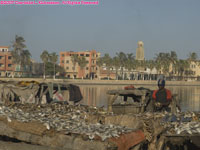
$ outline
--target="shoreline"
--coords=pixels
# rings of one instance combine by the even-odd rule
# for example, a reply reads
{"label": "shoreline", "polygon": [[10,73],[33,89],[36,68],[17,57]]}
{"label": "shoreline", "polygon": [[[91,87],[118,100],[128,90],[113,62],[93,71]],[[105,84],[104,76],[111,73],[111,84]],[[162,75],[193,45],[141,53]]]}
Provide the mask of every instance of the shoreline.
{"label": "shoreline", "polygon": [[[130,84],[137,85],[153,85],[153,86],[157,85],[157,81],[141,80],[93,80],[71,79],[45,79],[45,80],[41,78],[0,78],[1,81],[30,81],[47,82],[57,82],[81,85],[132,85]],[[200,86],[200,81],[166,81],[166,86]]]}

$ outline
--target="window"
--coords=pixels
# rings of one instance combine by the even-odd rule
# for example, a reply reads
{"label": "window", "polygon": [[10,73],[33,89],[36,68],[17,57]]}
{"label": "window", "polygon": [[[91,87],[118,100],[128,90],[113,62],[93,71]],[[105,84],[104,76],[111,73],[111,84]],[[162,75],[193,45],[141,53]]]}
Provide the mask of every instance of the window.
{"label": "window", "polygon": [[98,67],[96,67],[96,70],[98,70]]}
{"label": "window", "polygon": [[64,63],[64,60],[62,60],[62,63]]}
{"label": "window", "polygon": [[86,57],[89,57],[90,55],[91,54],[86,54]]}
{"label": "window", "polygon": [[4,52],[4,49],[2,49],[2,52]]}
{"label": "window", "polygon": [[64,57],[64,54],[62,54],[62,57]]}
{"label": "window", "polygon": [[12,59],[12,56],[8,56],[8,59]]}
{"label": "window", "polygon": [[88,70],[88,67],[86,67],[86,70]]}
{"label": "window", "polygon": [[98,55],[95,56],[98,57]]}
{"label": "window", "polygon": [[0,59],[4,58],[2,57],[4,56],[0,56]]}
{"label": "window", "polygon": [[75,67],[72,67],[72,70],[75,70]]}
{"label": "window", "polygon": [[69,60],[66,60],[66,63],[69,63]]}
{"label": "window", "polygon": [[69,68],[70,67],[66,67],[67,71]]}
{"label": "window", "polygon": [[68,78],[70,78],[70,75],[67,75]]}
{"label": "window", "polygon": [[8,64],[8,67],[12,67],[12,64]]}
{"label": "window", "polygon": [[84,56],[84,54],[80,54],[80,56]]}
{"label": "window", "polygon": [[0,63],[0,67],[3,67],[5,65],[1,64]]}

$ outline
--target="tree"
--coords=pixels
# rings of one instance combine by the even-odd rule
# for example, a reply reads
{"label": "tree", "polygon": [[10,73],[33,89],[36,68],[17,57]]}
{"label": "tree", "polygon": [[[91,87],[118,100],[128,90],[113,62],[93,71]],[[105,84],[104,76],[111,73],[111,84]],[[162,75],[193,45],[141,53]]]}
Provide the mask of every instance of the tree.
{"label": "tree", "polygon": [[145,63],[146,67],[150,69],[151,72],[150,73],[148,79],[152,80],[150,79],[152,79],[152,74],[151,73],[154,67],[156,67],[155,61],[153,60],[146,60]]}
{"label": "tree", "polygon": [[54,75],[54,71],[55,72],[59,72],[59,74],[64,74],[65,72],[64,68],[60,66],[57,64],[55,64],[56,68],[55,66],[55,71],[54,70],[54,64],[51,62],[47,62],[46,65],[46,70],[45,68],[46,75],[50,75],[53,76]]}
{"label": "tree", "polygon": [[114,68],[115,66],[116,76],[116,80],[118,80],[118,70],[120,67],[120,62],[119,58],[115,56],[113,59],[112,64]]}
{"label": "tree", "polygon": [[[96,63],[98,67],[98,71],[100,76],[101,71],[101,67],[102,67],[104,62],[103,61],[102,57],[99,57],[96,62]],[[100,80],[100,77],[99,78]]]}
{"label": "tree", "polygon": [[83,78],[83,70],[86,66],[88,63],[88,61],[87,61],[85,56],[80,57],[78,59],[78,63],[80,67],[80,69],[82,72],[82,80]]}
{"label": "tree", "polygon": [[116,53],[116,54],[119,59],[120,64],[121,74],[124,80],[124,72],[123,71],[125,70],[123,70],[125,66],[125,63],[127,59],[126,54],[122,52],[118,52],[120,53]]}
{"label": "tree", "polygon": [[24,72],[25,71],[30,71],[28,72],[32,71],[30,69],[30,67],[32,63],[30,57],[31,59],[31,55],[29,51],[27,50],[23,50],[21,54],[21,63],[23,67]]}
{"label": "tree", "polygon": [[54,72],[53,79],[55,79],[56,72],[55,67],[56,69],[56,63],[58,60],[58,55],[54,52],[50,54],[49,57],[50,62],[53,64],[54,68]]}
{"label": "tree", "polygon": [[178,59],[177,66],[178,75],[180,75],[182,77],[184,73],[184,72],[188,70],[190,65],[188,61],[186,60],[184,60],[180,59],[179,61]]}
{"label": "tree", "polygon": [[177,72],[177,68],[176,70],[177,66],[176,68],[177,62],[178,60],[177,55],[175,51],[171,51],[170,54],[170,59],[169,57],[170,61],[170,62],[172,66],[172,72],[171,73],[173,74]]}
{"label": "tree", "polygon": [[164,74],[169,73],[170,58],[170,54],[168,53],[158,53],[160,54],[156,54],[156,60],[155,58],[156,62],[156,68],[160,73],[160,69]]}
{"label": "tree", "polygon": [[27,66],[28,65],[30,65],[31,60],[31,56],[30,52],[26,49],[25,50],[26,46],[24,43],[25,41],[23,37],[16,35],[15,38],[15,40],[12,45],[13,49],[11,53],[11,54],[13,57],[13,63],[14,63],[20,66],[20,71],[22,71],[23,72]]}
{"label": "tree", "polygon": [[43,76],[44,80],[46,78],[45,74],[46,70],[46,64],[49,60],[49,55],[48,51],[44,50],[40,56],[40,57],[44,64]]}
{"label": "tree", "polygon": [[130,79],[130,71],[134,69],[135,68],[134,63],[134,56],[131,52],[130,54],[127,54],[127,58],[125,62],[125,68],[128,69],[129,75],[129,81]]}
{"label": "tree", "polygon": [[103,58],[101,57],[99,57],[96,62],[97,66],[102,67],[104,62],[103,63]]}
{"label": "tree", "polygon": [[189,55],[188,60],[191,61],[196,61],[198,57],[197,53],[193,52],[191,53],[189,53]]}
{"label": "tree", "polygon": [[78,63],[78,54],[73,54],[71,57],[71,58],[73,65],[73,78],[74,80],[74,75],[76,63]]}
{"label": "tree", "polygon": [[196,64],[197,65],[199,65],[199,61],[197,61],[198,57],[197,53],[194,52],[190,53],[189,54],[188,61],[191,66],[192,62]]}
{"label": "tree", "polygon": [[103,57],[104,58],[102,58],[104,63],[106,64],[107,74],[108,80],[110,77],[110,70],[112,66],[112,59],[107,52]]}

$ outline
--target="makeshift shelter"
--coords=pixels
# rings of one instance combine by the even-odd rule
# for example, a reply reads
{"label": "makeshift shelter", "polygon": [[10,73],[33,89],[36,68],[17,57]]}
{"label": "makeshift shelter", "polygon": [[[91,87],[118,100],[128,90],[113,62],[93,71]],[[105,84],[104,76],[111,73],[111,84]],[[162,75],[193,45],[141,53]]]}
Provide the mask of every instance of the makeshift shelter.
{"label": "makeshift shelter", "polygon": [[35,81],[25,82],[24,81],[18,82],[8,82],[0,81],[0,102],[4,103],[9,102],[10,102],[33,103],[42,104],[54,102],[70,102],[68,101],[78,102],[82,99],[82,95],[78,86],[72,84],[68,84],[52,83],[53,82],[47,83],[39,83]]}

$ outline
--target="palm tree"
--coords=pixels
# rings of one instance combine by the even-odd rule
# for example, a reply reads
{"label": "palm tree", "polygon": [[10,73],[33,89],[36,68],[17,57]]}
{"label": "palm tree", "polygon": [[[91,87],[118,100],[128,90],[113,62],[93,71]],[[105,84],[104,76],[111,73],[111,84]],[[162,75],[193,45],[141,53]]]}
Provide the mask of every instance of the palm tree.
{"label": "palm tree", "polygon": [[102,65],[103,67],[103,62],[104,64],[103,59],[102,57],[99,57],[96,62],[97,66],[101,67]]}
{"label": "palm tree", "polygon": [[80,67],[80,69],[82,72],[82,80],[83,78],[83,70],[86,66],[88,63],[88,61],[87,61],[85,56],[80,57],[78,59],[78,63]]}
{"label": "palm tree", "polygon": [[24,49],[26,48],[26,45],[24,43],[25,41],[23,37],[16,35],[15,38],[15,40],[12,45],[13,48],[13,52],[12,50],[11,54],[13,57],[13,63],[18,64],[20,67],[20,71],[24,71],[23,69],[28,65],[26,64],[30,64],[31,55],[29,51]]}
{"label": "palm tree", "polygon": [[197,61],[198,57],[197,53],[194,52],[190,53],[189,54],[188,61],[191,66],[192,62],[193,62],[197,65],[199,65],[199,62]]}
{"label": "palm tree", "polygon": [[110,70],[112,66],[112,59],[109,55],[109,54],[106,53],[102,59],[103,59],[103,61],[106,65],[107,71],[107,75],[109,81],[110,75]]}
{"label": "palm tree", "polygon": [[149,79],[151,80],[152,78],[152,74],[151,73],[153,69],[156,65],[155,66],[155,61],[153,60],[146,60],[145,63],[146,67],[150,69],[151,71],[148,78]]}
{"label": "palm tree", "polygon": [[55,71],[56,62],[58,61],[58,55],[54,52],[50,54],[49,57],[50,62],[53,63],[54,67],[54,72],[53,79],[55,79],[56,72]]}
{"label": "palm tree", "polygon": [[99,78],[100,80],[101,67],[102,67],[104,62],[103,61],[102,57],[99,57],[96,62],[96,63],[98,67],[99,76],[98,74]]}
{"label": "palm tree", "polygon": [[164,74],[169,73],[170,58],[170,54],[168,53],[158,53],[160,54],[156,54],[156,66],[157,64],[156,69],[158,69],[159,72],[161,69]]}
{"label": "palm tree", "polygon": [[46,78],[45,74],[46,70],[46,63],[47,63],[49,59],[49,55],[48,51],[44,50],[40,56],[40,57],[44,64],[43,76],[44,80]]}
{"label": "palm tree", "polygon": [[191,53],[189,53],[189,57],[188,60],[191,61],[196,61],[198,57],[197,53],[193,52]]}
{"label": "palm tree", "polygon": [[76,63],[78,63],[78,54],[75,54],[71,56],[71,58],[73,65],[73,78],[74,80],[74,75]]}
{"label": "palm tree", "polygon": [[115,56],[113,59],[113,67],[115,67],[116,75],[116,80],[118,80],[118,70],[120,67],[120,62],[119,58]]}
{"label": "palm tree", "polygon": [[31,59],[31,53],[27,50],[23,50],[21,54],[21,60],[22,58],[21,65],[23,66],[23,70],[26,71],[28,71],[30,74],[31,69],[30,71],[31,62],[32,64]]}
{"label": "palm tree", "polygon": [[172,74],[176,73],[177,69],[176,71],[176,65],[178,60],[177,55],[175,51],[171,51],[170,56],[170,60],[172,67]]}
{"label": "palm tree", "polygon": [[121,74],[124,80],[124,72],[123,71],[125,70],[123,70],[125,66],[125,63],[127,59],[126,54],[122,52],[118,52],[120,53],[116,53],[116,54],[119,59],[120,64]]}
{"label": "palm tree", "polygon": [[190,65],[188,61],[187,60],[183,60],[181,59],[177,62],[177,66],[178,76],[179,74],[182,78],[183,76],[183,74],[188,70]]}
{"label": "palm tree", "polygon": [[128,54],[127,55],[127,60],[125,62],[125,68],[128,69],[129,75],[129,81],[130,79],[130,72],[134,67],[133,68],[134,64],[133,66],[134,62],[134,57],[132,53]]}

